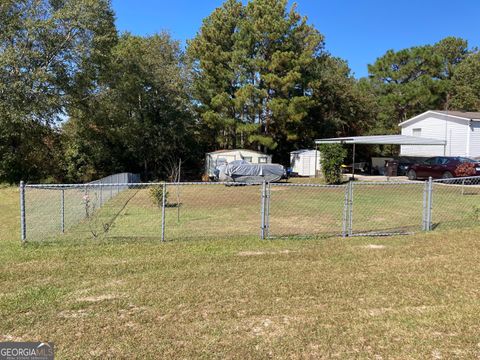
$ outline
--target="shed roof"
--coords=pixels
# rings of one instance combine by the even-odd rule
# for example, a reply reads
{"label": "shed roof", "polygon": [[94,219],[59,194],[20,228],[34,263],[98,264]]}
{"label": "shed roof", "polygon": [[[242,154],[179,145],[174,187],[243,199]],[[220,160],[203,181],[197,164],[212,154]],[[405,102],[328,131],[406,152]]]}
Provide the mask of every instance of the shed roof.
{"label": "shed roof", "polygon": [[315,144],[334,143],[357,144],[397,145],[444,145],[446,144],[445,140],[434,139],[401,135],[377,135],[375,136],[363,136],[345,137],[331,138],[319,139],[315,140]]}
{"label": "shed roof", "polygon": [[290,152],[290,154],[301,154],[305,153],[318,151],[319,150],[311,149],[301,149],[299,150],[295,150]]}
{"label": "shed roof", "polygon": [[480,112],[471,112],[453,111],[435,110],[432,112],[436,112],[441,113],[445,115],[450,115],[464,118],[474,120],[480,120]]}
{"label": "shed roof", "polygon": [[225,153],[234,152],[251,152],[256,153],[261,155],[270,156],[266,154],[258,151],[247,149],[222,149],[214,151],[207,153],[208,154]]}

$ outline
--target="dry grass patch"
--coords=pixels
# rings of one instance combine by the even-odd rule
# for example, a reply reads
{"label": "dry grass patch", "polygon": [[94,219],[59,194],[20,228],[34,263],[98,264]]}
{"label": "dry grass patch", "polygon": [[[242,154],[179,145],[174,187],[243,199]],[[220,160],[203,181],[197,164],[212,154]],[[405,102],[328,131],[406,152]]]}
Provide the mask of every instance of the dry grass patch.
{"label": "dry grass patch", "polygon": [[[55,341],[58,359],[95,358],[172,358],[235,359],[273,358],[277,359],[358,358],[363,359],[480,358],[480,282],[480,242],[477,229],[385,238],[297,239],[259,241],[256,237],[209,241],[197,240],[194,231],[190,241],[161,243],[145,239],[59,242],[52,244],[30,244],[22,248],[15,237],[18,232],[16,220],[11,216],[0,235],[0,281],[2,288],[0,299],[0,340],[46,340]],[[19,194],[12,191],[4,202],[13,204]],[[6,211],[18,211],[12,204]]]}

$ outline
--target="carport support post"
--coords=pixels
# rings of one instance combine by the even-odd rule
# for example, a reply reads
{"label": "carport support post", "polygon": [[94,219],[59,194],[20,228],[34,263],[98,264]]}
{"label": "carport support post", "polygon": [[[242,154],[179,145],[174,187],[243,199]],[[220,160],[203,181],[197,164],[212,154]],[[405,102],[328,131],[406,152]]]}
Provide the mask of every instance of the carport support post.
{"label": "carport support post", "polygon": [[353,152],[352,159],[353,157],[352,161],[353,159],[352,168],[352,180],[356,179],[355,178],[355,157],[356,147],[354,142],[353,145]]}
{"label": "carport support post", "polygon": [[61,192],[61,205],[60,203],[61,209],[61,214],[60,212],[61,220],[61,232],[64,233],[65,229],[65,191],[62,187]]}
{"label": "carport support post", "polygon": [[20,191],[20,208],[21,236],[21,242],[25,244],[26,238],[26,224],[25,203],[25,185],[23,181],[22,182],[21,180],[19,189]]}
{"label": "carport support post", "polygon": [[164,242],[165,240],[165,215],[166,199],[166,195],[167,187],[165,182],[163,183],[162,192],[162,206],[161,225],[161,241]]}

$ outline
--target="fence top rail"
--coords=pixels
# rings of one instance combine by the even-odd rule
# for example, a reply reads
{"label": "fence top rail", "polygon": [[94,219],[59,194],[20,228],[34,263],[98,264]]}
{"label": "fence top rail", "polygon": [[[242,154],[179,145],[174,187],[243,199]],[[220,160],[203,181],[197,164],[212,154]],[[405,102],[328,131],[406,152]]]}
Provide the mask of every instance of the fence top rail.
{"label": "fence top rail", "polygon": [[346,184],[331,185],[325,184],[310,184],[292,183],[270,183],[271,186],[277,186],[296,187],[310,187],[329,188],[342,188],[346,187]]}
{"label": "fence top rail", "polygon": [[447,183],[458,182],[462,182],[465,180],[478,180],[480,183],[480,176],[470,176],[466,177],[459,177],[444,179],[437,179],[433,180],[433,182],[438,183]]}
{"label": "fence top rail", "polygon": [[424,184],[425,182],[426,181],[411,180],[409,181],[362,181],[354,182],[355,185],[379,185],[383,186],[394,185],[401,185]]}
{"label": "fence top rail", "polygon": [[[263,182],[244,183],[230,182],[151,182],[147,183],[95,183],[73,184],[25,184],[25,188],[49,189],[53,190],[72,189],[98,188],[121,187],[142,187],[161,186],[165,185],[170,186],[181,186],[204,185],[216,186],[214,185],[237,186],[243,187],[246,186],[255,186],[262,185]],[[374,181],[368,182],[354,182],[355,185],[377,185],[381,186],[396,185],[402,185],[423,184],[425,181]],[[299,187],[335,188],[344,188],[347,184],[332,185],[324,184],[309,184],[287,183],[283,183],[268,183],[272,186]],[[480,177],[471,177],[469,178],[460,178],[463,179],[480,179]]]}
{"label": "fence top rail", "polygon": [[264,182],[247,183],[225,182],[151,182],[147,183],[96,183],[74,184],[26,184],[25,187],[28,188],[51,189],[64,189],[79,188],[83,189],[88,188],[111,187],[140,187],[161,186],[165,185],[170,186],[202,185],[212,185],[243,186],[252,186],[262,185]]}

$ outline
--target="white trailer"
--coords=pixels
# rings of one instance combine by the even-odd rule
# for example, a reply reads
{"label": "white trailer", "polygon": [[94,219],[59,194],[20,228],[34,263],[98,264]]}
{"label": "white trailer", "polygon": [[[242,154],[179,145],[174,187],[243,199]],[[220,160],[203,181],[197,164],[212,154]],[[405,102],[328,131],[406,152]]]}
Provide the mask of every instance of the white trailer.
{"label": "white trailer", "polygon": [[212,152],[206,154],[205,165],[205,173],[208,177],[213,178],[216,167],[222,165],[230,163],[237,160],[242,160],[247,161],[252,164],[269,164],[273,161],[271,156],[257,151],[244,149],[233,149],[231,150],[220,150]]}

